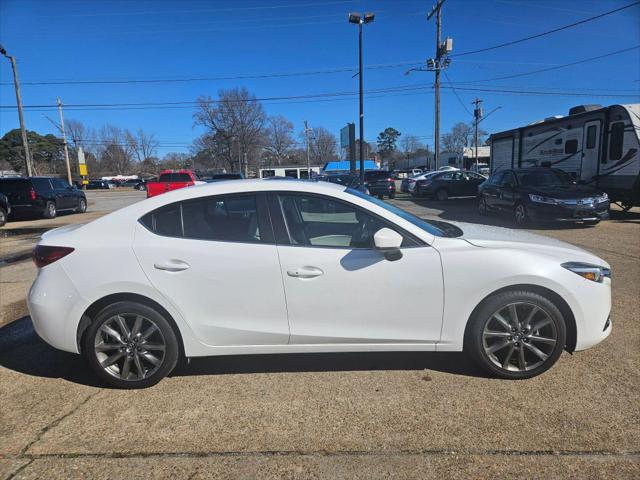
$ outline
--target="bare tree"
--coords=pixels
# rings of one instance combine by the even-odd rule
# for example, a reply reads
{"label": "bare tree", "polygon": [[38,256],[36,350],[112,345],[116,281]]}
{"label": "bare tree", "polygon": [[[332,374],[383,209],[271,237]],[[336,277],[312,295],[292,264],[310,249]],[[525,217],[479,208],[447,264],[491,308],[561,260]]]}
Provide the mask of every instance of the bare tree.
{"label": "bare tree", "polygon": [[98,156],[102,170],[116,173],[117,174],[127,174],[131,165],[134,152],[131,146],[126,140],[126,134],[120,128],[110,125],[105,125],[100,132],[100,144],[98,148]]}
{"label": "bare tree", "polygon": [[[324,127],[312,127],[309,136],[309,141],[310,157],[313,164],[322,165],[329,161],[337,159],[337,137]],[[306,145],[306,140],[307,136],[303,130],[299,135],[302,143]],[[302,163],[306,164],[306,150],[304,153],[305,157]]]}
{"label": "bare tree", "polygon": [[425,147],[419,140],[417,136],[413,135],[405,135],[400,141],[401,147],[403,152],[408,156],[414,153],[419,149]]}
{"label": "bare tree", "polygon": [[125,131],[125,139],[134,153],[138,162],[141,162],[150,157],[155,156],[159,143],[153,134],[149,134],[140,129],[138,129],[135,135],[128,130]]}
{"label": "bare tree", "polygon": [[265,147],[265,156],[270,166],[272,159],[277,165],[281,165],[283,161],[287,159],[295,142],[292,136],[293,128],[293,124],[284,117],[280,115],[275,117],[269,117],[266,131],[267,143]]}
{"label": "bare tree", "polygon": [[[196,124],[204,126],[207,130],[207,139],[213,150],[223,157],[225,164],[231,168],[239,162],[245,164],[245,174],[250,162],[256,164],[262,147],[264,143],[264,126],[266,118],[262,105],[256,100],[255,95],[249,93],[246,88],[228,90],[219,90],[217,101],[209,97],[197,97],[198,106],[194,116]],[[246,156],[247,162],[243,161]]]}
{"label": "bare tree", "polygon": [[473,129],[470,125],[460,122],[453,125],[451,132],[443,135],[441,139],[443,151],[449,151],[461,154],[465,147],[469,147],[473,136]]}

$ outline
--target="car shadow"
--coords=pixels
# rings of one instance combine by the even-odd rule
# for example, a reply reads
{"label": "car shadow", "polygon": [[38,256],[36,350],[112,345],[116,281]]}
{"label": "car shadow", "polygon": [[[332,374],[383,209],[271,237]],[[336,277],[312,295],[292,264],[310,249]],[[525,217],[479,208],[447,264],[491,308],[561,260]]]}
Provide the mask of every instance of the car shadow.
{"label": "car shadow", "polygon": [[[326,372],[340,372],[378,370],[429,370],[474,377],[486,377],[485,373],[478,368],[462,353],[396,352],[364,352],[362,353],[324,353],[240,355],[192,358],[190,362],[182,361],[171,374],[172,377],[203,375],[216,375],[266,373]],[[96,387],[106,387],[93,373],[81,356],[56,350],[40,339],[34,331],[30,317],[25,317],[0,329],[0,366],[30,376],[46,378],[58,378],[84,385]]]}

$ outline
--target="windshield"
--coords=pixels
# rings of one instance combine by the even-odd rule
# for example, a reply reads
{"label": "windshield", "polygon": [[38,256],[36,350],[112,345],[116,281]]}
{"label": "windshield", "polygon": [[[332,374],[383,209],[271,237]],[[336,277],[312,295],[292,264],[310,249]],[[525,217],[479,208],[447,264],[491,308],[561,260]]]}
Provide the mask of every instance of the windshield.
{"label": "windshield", "polygon": [[551,170],[544,171],[520,171],[516,173],[519,183],[523,186],[537,187],[546,186],[568,185],[572,183],[567,175],[557,171]]}
{"label": "windshield", "polygon": [[353,195],[366,200],[379,206],[390,212],[395,214],[414,225],[429,233],[434,236],[451,238],[458,237],[463,235],[463,231],[456,226],[447,222],[424,220],[401,209],[367,194],[348,187],[345,191]]}

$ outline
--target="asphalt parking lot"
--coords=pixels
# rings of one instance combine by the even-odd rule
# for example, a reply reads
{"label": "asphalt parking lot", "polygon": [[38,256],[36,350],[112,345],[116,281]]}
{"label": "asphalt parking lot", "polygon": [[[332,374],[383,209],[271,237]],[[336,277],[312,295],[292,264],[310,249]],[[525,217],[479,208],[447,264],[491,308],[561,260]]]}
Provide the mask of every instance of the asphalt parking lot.
{"label": "asphalt parking lot", "polygon": [[[538,378],[516,382],[486,378],[461,354],[410,353],[269,355],[195,359],[151,389],[121,392],[98,384],[80,357],[52,350],[35,336],[27,316],[18,304],[36,272],[29,259],[0,264],[1,302],[5,326],[0,331],[0,478],[457,478],[640,478],[640,209],[625,214],[614,210],[611,220],[594,227],[539,227],[534,231],[578,245],[606,259],[613,267],[613,332],[605,342],[587,351],[563,355],[555,367]],[[89,214],[61,216],[53,222],[42,220],[9,223],[0,238],[0,258],[20,257],[36,240],[44,227],[84,221],[144,197],[144,192],[122,192],[89,192]],[[441,203],[399,196],[392,202],[422,217],[510,226],[506,219],[478,217],[472,200],[453,200]],[[420,305],[398,305],[398,315],[415,315]]]}

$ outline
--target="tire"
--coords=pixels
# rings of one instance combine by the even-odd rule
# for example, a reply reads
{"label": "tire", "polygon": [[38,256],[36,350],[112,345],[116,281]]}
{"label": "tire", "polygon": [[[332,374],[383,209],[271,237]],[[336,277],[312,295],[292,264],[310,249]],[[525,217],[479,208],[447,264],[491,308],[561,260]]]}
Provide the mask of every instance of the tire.
{"label": "tire", "polygon": [[519,202],[514,209],[514,221],[517,225],[522,226],[529,224],[529,218],[527,210],[525,205]]}
{"label": "tire", "polygon": [[8,215],[5,209],[1,207],[0,208],[0,227],[4,226],[6,224],[8,217]]}
{"label": "tire", "polygon": [[[175,332],[167,319],[153,308],[142,304],[128,301],[122,301],[109,305],[99,312],[84,334],[82,341],[82,351],[89,364],[99,378],[109,385],[117,388],[128,389],[146,388],[154,385],[170,373],[176,365],[179,357],[179,347]],[[124,320],[126,328],[121,327],[120,319]]]}
{"label": "tire", "polygon": [[586,221],[583,223],[587,226],[595,226],[599,224],[600,222],[600,220],[594,220],[590,221]]}
{"label": "tire", "polygon": [[436,193],[436,199],[439,201],[447,201],[449,197],[448,191],[446,189],[442,188],[443,189],[439,189]]}
{"label": "tire", "polygon": [[384,195],[377,195],[378,199],[382,200],[384,199]]}
{"label": "tire", "polygon": [[[493,376],[506,379],[525,379],[539,375],[553,366],[561,355],[566,341],[566,325],[562,314],[556,305],[546,297],[530,291],[509,291],[495,294],[487,299],[477,308],[468,325],[465,335],[465,349],[479,366]],[[516,322],[511,312],[514,305],[516,310]],[[499,316],[506,324],[500,321]]]}
{"label": "tire", "polygon": [[82,214],[86,212],[87,210],[87,204],[86,199],[82,198],[79,198],[78,202],[78,206],[76,207],[75,212],[78,213]]}
{"label": "tire", "polygon": [[389,198],[390,199],[394,199],[396,196],[396,194],[394,193],[390,193]]}
{"label": "tire", "polygon": [[488,207],[486,203],[486,199],[482,196],[479,200],[478,205],[478,211],[481,216],[487,216],[489,213]]}
{"label": "tire", "polygon": [[51,219],[56,217],[57,215],[57,211],[55,202],[51,201],[48,201],[45,206],[45,208],[43,213],[43,217]]}

